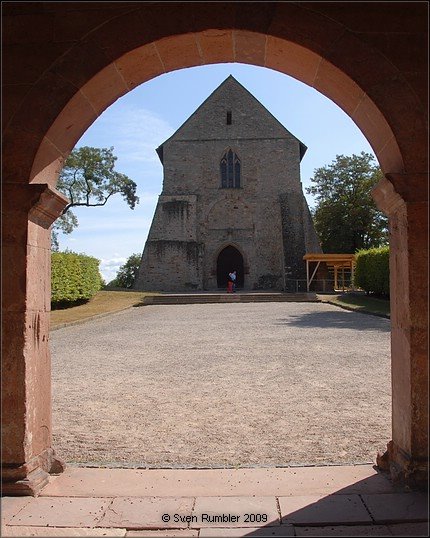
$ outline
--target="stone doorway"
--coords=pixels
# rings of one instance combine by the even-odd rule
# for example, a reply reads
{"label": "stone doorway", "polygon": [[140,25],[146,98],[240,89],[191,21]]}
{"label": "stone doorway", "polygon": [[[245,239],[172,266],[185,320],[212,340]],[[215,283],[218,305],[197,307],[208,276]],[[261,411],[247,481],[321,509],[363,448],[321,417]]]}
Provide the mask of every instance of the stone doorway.
{"label": "stone doorway", "polygon": [[218,256],[217,261],[217,284],[218,288],[227,288],[228,274],[235,269],[237,272],[237,288],[244,288],[244,263],[242,254],[233,246],[229,245],[222,250]]}

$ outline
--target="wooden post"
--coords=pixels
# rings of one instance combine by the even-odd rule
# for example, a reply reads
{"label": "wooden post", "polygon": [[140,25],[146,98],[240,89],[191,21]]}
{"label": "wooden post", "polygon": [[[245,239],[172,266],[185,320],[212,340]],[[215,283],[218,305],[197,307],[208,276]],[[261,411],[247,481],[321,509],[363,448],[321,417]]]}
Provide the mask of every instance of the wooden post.
{"label": "wooden post", "polygon": [[307,292],[309,292],[309,286],[310,288],[309,279],[309,262],[310,261],[306,260],[306,266],[307,282]]}

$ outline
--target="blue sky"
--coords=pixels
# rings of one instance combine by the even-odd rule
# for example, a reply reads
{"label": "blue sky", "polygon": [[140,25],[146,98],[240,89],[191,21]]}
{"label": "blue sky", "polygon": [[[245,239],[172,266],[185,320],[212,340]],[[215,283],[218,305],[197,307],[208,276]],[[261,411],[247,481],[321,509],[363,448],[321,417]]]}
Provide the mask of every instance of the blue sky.
{"label": "blue sky", "polygon": [[[117,171],[125,174],[135,181],[140,202],[134,210],[130,209],[120,195],[111,198],[104,207],[72,209],[79,219],[79,226],[69,235],[60,234],[60,250],[68,249],[94,256],[101,260],[100,271],[107,282],[114,278],[118,269],[132,253],[142,253],[162,185],[163,170],[155,149],[175,132],[214,90],[231,74],[259,100],[285,127],[308,147],[301,164],[301,178],[304,190],[311,185],[310,179],[315,169],[330,164],[339,154],[350,155],[365,151],[374,155],[371,147],[356,125],[338,106],[317,91],[287,75],[265,68],[236,63],[211,65],[184,69],[162,75],[143,84],[112,104],[83,135],[75,146],[114,147],[114,153],[118,158],[116,165]],[[310,206],[315,205],[312,197],[305,194]]]}

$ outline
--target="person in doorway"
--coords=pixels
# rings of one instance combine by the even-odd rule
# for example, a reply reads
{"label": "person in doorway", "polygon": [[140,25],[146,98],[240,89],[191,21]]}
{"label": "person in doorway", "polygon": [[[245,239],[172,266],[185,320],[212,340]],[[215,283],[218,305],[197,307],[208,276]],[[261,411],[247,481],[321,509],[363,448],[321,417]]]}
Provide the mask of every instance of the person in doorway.
{"label": "person in doorway", "polygon": [[232,283],[231,290],[233,293],[236,291],[236,284],[237,274],[236,270],[235,270],[230,273],[229,274],[229,279]]}
{"label": "person in doorway", "polygon": [[232,293],[233,291],[233,283],[232,272],[229,272],[227,282],[227,293]]}

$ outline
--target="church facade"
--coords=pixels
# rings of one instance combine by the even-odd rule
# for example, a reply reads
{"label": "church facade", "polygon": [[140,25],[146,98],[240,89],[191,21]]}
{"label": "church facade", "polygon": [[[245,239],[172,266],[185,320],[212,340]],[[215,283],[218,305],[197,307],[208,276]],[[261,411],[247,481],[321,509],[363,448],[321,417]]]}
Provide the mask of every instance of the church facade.
{"label": "church facade", "polygon": [[305,146],[295,137],[247,90],[230,75],[172,136],[157,149],[164,171],[163,187],[144,249],[135,289],[153,291],[180,291],[225,289],[229,271],[237,270],[237,288],[247,290],[279,290],[294,291],[295,279],[306,279],[304,254],[321,250],[300,180],[300,162],[306,150]]}

